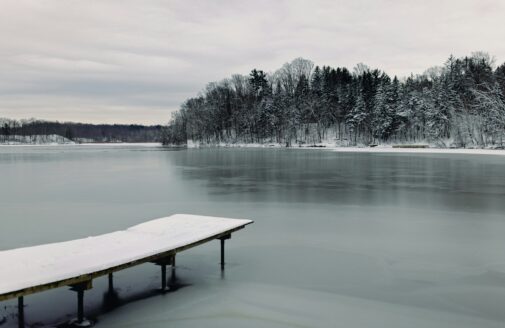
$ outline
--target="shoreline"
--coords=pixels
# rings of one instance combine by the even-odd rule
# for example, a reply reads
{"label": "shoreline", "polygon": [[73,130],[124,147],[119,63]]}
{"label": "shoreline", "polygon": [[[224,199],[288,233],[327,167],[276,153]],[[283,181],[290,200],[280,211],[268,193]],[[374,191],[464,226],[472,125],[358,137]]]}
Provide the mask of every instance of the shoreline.
{"label": "shoreline", "polygon": [[318,148],[321,149],[326,149],[337,152],[374,153],[409,153],[442,154],[484,155],[492,155],[505,156],[505,150],[497,149],[479,149],[457,148],[403,148],[381,147],[368,148],[352,147],[334,147],[330,148],[326,147],[327,148]]}
{"label": "shoreline", "polygon": [[161,142],[156,142],[148,143],[144,142],[142,143],[55,143],[25,144],[4,144],[0,143],[0,147],[54,147],[73,146],[71,147],[78,146],[76,147],[83,146],[106,146],[111,147],[118,146],[140,146],[147,147],[162,146]]}
{"label": "shoreline", "polygon": [[314,146],[298,146],[286,147],[279,144],[219,144],[217,145],[191,146],[187,149],[212,148],[257,148],[280,149],[294,149],[317,150],[323,150],[346,153],[384,153],[425,154],[451,154],[474,155],[492,155],[505,156],[505,149],[469,148],[404,148],[393,148],[393,145],[380,145],[376,147],[339,146],[335,146],[327,144],[321,144]]}
{"label": "shoreline", "polygon": [[494,149],[476,148],[472,149],[466,148],[395,148],[391,145],[386,145],[374,147],[338,146],[331,146],[327,144],[317,146],[287,147],[276,144],[237,144],[215,145],[208,145],[196,147],[178,147],[163,145],[160,143],[153,142],[151,143],[90,143],[60,144],[56,143],[38,144],[0,144],[0,147],[80,147],[78,146],[87,147],[97,146],[106,147],[121,147],[127,146],[150,147],[185,148],[189,149],[212,148],[255,148],[278,149],[287,149],[294,150],[298,149],[311,150],[322,150],[345,153],[388,153],[393,154],[397,153],[410,154],[449,154],[472,155],[484,155],[505,156],[505,150],[501,149]]}

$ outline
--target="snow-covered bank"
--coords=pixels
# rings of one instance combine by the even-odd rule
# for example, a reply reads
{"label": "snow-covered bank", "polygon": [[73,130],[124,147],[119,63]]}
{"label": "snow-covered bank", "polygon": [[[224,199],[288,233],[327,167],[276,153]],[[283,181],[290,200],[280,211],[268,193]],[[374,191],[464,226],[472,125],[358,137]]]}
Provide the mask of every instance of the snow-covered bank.
{"label": "snow-covered bank", "polygon": [[375,153],[411,153],[446,154],[464,154],[487,155],[505,155],[505,150],[491,149],[459,149],[437,148],[403,148],[381,147],[362,147],[364,148],[356,147],[332,147],[331,150],[339,152],[352,152]]}
{"label": "snow-covered bank", "polygon": [[0,139],[0,145],[55,145],[62,144],[66,145],[73,144],[77,143],[60,135],[52,134],[50,135],[31,135],[25,136],[21,135],[1,136]]}
{"label": "snow-covered bank", "polygon": [[323,143],[312,145],[294,145],[290,147],[276,143],[227,143],[205,144],[194,142],[188,142],[187,148],[210,148],[214,147],[219,148],[278,148],[301,149],[312,149],[327,150],[341,152],[379,153],[416,153],[439,154],[464,154],[487,155],[505,155],[505,150],[501,149],[485,149],[451,148],[437,148],[431,145],[426,148],[392,148],[399,145],[381,145],[374,147],[341,146],[330,143]]}
{"label": "snow-covered bank", "polygon": [[58,141],[54,141],[55,139],[38,139],[38,142],[23,142],[19,140],[14,141],[12,140],[7,141],[3,140],[0,140],[0,147],[4,147],[21,146],[25,147],[46,146],[99,146],[122,147],[128,146],[149,147],[158,147],[162,144],[158,142],[146,143],[132,143],[124,142],[126,143],[116,142],[111,143],[95,142],[78,142],[72,141],[68,139],[62,138],[68,141],[63,142],[61,139],[56,139]]}
{"label": "snow-covered bank", "polygon": [[81,143],[76,145],[81,146],[106,146],[115,147],[122,146],[130,146],[149,147],[157,147],[161,146],[161,143],[157,142],[147,143],[132,143],[124,142],[126,143],[117,142],[115,143]]}

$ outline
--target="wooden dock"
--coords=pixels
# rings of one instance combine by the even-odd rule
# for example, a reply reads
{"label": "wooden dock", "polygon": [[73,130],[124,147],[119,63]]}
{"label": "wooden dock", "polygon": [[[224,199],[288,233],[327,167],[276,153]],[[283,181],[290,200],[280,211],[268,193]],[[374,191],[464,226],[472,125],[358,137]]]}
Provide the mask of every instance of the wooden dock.
{"label": "wooden dock", "polygon": [[166,290],[166,267],[170,265],[174,266],[176,254],[188,249],[216,239],[220,240],[221,252],[221,269],[224,269],[224,252],[225,240],[230,239],[232,233],[254,222],[249,220],[177,214],[171,216],[146,222],[124,230],[93,237],[37,246],[0,251],[0,262],[2,266],[0,273],[0,301],[18,297],[19,326],[24,327],[24,296],[50,289],[67,286],[78,293],[76,326],[86,326],[90,324],[84,317],[83,305],[84,291],[92,288],[92,280],[107,274],[109,281],[109,288],[113,288],[113,273],[125,269],[148,262],[161,266],[161,288]]}

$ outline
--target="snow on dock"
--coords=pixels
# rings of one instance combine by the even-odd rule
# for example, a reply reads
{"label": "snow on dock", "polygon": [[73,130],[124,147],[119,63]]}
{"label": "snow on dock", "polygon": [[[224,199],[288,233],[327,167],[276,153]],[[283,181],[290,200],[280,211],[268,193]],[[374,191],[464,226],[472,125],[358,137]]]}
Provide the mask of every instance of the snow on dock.
{"label": "snow on dock", "polygon": [[176,214],[171,216],[150,221],[132,227],[126,230],[114,232],[102,235],[69,241],[3,251],[0,251],[0,301],[18,297],[61,286],[74,285],[84,282],[90,282],[94,278],[146,262],[157,262],[184,250],[215,239],[221,239],[221,253],[224,257],[224,239],[228,239],[231,233],[244,227],[254,221],[241,219],[232,219],[202,216]]}

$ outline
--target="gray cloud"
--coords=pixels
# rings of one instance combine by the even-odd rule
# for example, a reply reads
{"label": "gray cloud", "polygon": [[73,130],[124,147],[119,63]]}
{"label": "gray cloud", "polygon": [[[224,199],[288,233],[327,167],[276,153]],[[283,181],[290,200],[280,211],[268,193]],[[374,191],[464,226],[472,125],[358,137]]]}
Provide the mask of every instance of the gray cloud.
{"label": "gray cloud", "polygon": [[210,81],[215,81],[235,73],[247,74],[253,67],[272,71],[291,59],[302,56],[322,65],[353,67],[359,61],[401,76],[423,71],[430,66],[443,63],[450,54],[462,56],[477,50],[487,51],[496,56],[499,62],[505,60],[505,45],[502,32],[505,28],[505,9],[500,0],[409,0],[299,1],[295,0],[273,1],[164,1],[102,0],[98,1],[68,0],[3,0],[0,16],[0,116],[19,118],[27,117],[94,122],[122,122],[165,123],[185,98],[195,95]]}

